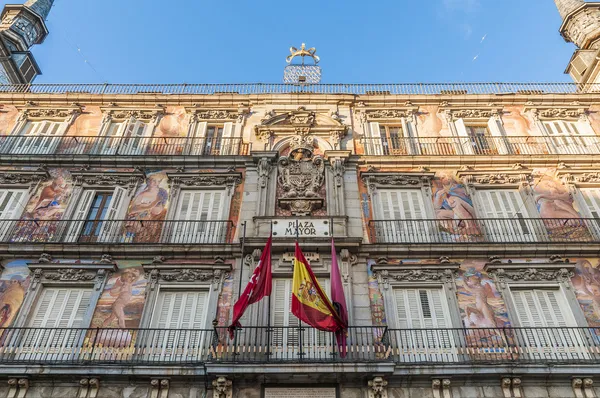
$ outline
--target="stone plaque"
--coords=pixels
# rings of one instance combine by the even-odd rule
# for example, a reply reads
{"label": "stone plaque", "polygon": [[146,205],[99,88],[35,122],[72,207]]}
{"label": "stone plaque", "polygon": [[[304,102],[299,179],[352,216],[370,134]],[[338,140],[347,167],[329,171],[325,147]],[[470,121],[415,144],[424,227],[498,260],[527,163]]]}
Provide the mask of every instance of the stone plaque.
{"label": "stone plaque", "polygon": [[[319,253],[311,252],[303,252],[304,255],[307,260],[312,263],[313,262],[318,262],[320,261],[320,257]],[[295,254],[294,252],[287,252],[282,255],[282,261],[287,262],[293,262]]]}
{"label": "stone plaque", "polygon": [[336,387],[322,388],[271,388],[269,387],[264,389],[264,398],[336,398]]}
{"label": "stone plaque", "polygon": [[326,219],[305,219],[301,220],[287,219],[273,219],[273,234],[274,238],[282,237],[291,238],[296,238],[296,225],[298,228],[298,237],[330,237],[330,221]]}

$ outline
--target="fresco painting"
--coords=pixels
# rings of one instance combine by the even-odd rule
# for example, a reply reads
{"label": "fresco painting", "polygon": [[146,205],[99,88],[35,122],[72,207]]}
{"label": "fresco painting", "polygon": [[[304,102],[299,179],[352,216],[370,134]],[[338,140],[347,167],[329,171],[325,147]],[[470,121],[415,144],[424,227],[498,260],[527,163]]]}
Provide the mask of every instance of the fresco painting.
{"label": "fresco painting", "polygon": [[453,173],[447,172],[440,172],[432,182],[432,197],[435,216],[439,221],[440,231],[445,239],[449,241],[456,241],[468,239],[472,241],[478,241],[484,239],[477,225],[473,220],[477,218],[475,212],[472,201],[464,186],[454,177]]}
{"label": "fresco painting", "polygon": [[[368,280],[368,291],[371,309],[372,322],[373,326],[387,326],[387,321],[386,316],[383,296],[381,292],[377,278],[372,269],[372,267],[375,263],[375,261],[371,260],[367,262]],[[378,328],[374,333],[377,333]]]}
{"label": "fresco painting", "polygon": [[156,242],[160,237],[163,225],[160,221],[165,219],[169,202],[169,196],[168,177],[164,171],[148,172],[146,182],[140,185],[131,202],[128,210],[124,227],[124,241],[137,243],[150,242]]}
{"label": "fresco painting", "polygon": [[19,115],[19,111],[16,107],[4,104],[1,109],[0,114],[1,115],[0,120],[0,135],[9,135],[12,131],[16,124],[16,121]]}
{"label": "fresco painting", "polygon": [[33,242],[41,242],[48,241],[54,238],[60,225],[56,222],[44,223],[39,223],[36,221],[45,220],[60,220],[64,213],[72,193],[72,182],[70,173],[65,169],[49,169],[50,178],[49,181],[42,183],[36,192],[30,199],[19,222],[15,225],[15,229],[12,235],[11,241],[16,242],[26,241]]}
{"label": "fresco painting", "polygon": [[95,309],[90,328],[108,328],[96,336],[96,343],[103,346],[122,347],[130,346],[133,342],[135,333],[127,329],[137,329],[140,325],[145,299],[145,291],[147,283],[140,261],[132,262],[118,262],[119,270],[108,280]]}
{"label": "fresco painting", "polygon": [[180,107],[167,107],[165,114],[160,120],[158,125],[155,130],[154,137],[147,153],[149,155],[159,155],[163,154],[180,155],[184,154],[188,141],[184,138],[188,136],[189,118],[184,108]]}
{"label": "fresco painting", "polygon": [[576,265],[575,274],[571,280],[574,287],[577,299],[581,307],[589,326],[594,327],[600,327],[600,259],[575,259]]}
{"label": "fresco painting", "polygon": [[11,326],[24,300],[26,292],[29,286],[30,280],[30,275],[26,260],[15,260],[4,264],[4,269],[0,278],[0,329]]}

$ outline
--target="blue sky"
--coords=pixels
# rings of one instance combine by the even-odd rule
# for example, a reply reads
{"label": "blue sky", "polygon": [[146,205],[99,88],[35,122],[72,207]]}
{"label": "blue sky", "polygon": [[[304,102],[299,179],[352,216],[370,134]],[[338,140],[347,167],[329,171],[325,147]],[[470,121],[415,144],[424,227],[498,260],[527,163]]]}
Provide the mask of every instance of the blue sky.
{"label": "blue sky", "polygon": [[201,83],[280,82],[290,45],[299,46],[303,41],[310,47],[315,46],[320,57],[324,83],[508,81],[571,81],[563,72],[575,48],[559,36],[560,18],[552,0],[378,0],[366,1],[349,0],[257,1],[121,0],[56,0],[47,22],[50,34],[44,43],[32,49],[43,71],[37,83],[97,82],[124,83]]}

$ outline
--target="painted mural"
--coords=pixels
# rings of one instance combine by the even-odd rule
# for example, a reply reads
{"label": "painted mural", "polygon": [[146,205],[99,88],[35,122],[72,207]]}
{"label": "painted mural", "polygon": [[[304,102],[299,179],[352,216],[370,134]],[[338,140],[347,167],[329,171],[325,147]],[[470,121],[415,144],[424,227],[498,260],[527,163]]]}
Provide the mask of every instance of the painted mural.
{"label": "painted mural", "polygon": [[97,344],[114,347],[129,346],[134,340],[134,332],[127,329],[134,329],[140,326],[145,297],[146,280],[140,262],[118,262],[119,269],[108,281],[97,304],[90,326],[92,328],[120,329],[103,331],[96,339]]}
{"label": "painted mural", "polygon": [[139,187],[132,200],[126,216],[126,222],[124,226],[124,241],[137,243],[150,242],[156,242],[160,237],[163,225],[160,221],[164,220],[166,216],[169,200],[169,195],[168,178],[164,171],[149,172],[146,181]]}
{"label": "painted mural", "polygon": [[8,262],[4,265],[4,269],[0,278],[0,329],[11,326],[24,300],[26,292],[29,286],[30,280],[30,274],[25,260],[16,260]]}
{"label": "painted mural", "polygon": [[471,241],[477,241],[483,238],[477,224],[472,220],[477,218],[475,212],[472,200],[467,192],[465,187],[449,172],[440,172],[432,182],[432,194],[433,206],[436,218],[439,220],[440,231],[448,241],[464,240],[467,235]]}
{"label": "painted mural", "polygon": [[29,242],[40,242],[52,240],[62,226],[60,223],[54,222],[45,223],[37,221],[50,220],[60,220],[64,213],[72,193],[72,183],[70,173],[65,169],[49,169],[50,180],[41,184],[36,192],[30,199],[19,221],[15,227],[11,241],[16,242],[28,241]]}
{"label": "painted mural", "polygon": [[384,304],[383,296],[380,290],[379,284],[377,278],[372,269],[372,265],[374,265],[375,261],[370,260],[367,265],[368,277],[368,291],[371,308],[371,311],[373,326],[387,326],[387,322]]}
{"label": "painted mural", "polygon": [[600,327],[600,259],[577,259],[575,274],[572,279],[572,283],[575,289],[576,296],[584,314],[589,326],[594,327]]}

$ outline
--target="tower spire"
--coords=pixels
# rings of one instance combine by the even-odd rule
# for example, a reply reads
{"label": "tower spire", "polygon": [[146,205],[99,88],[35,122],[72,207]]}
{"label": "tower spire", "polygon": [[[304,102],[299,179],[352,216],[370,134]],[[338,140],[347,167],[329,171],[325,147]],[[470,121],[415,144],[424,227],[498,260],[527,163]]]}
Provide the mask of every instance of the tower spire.
{"label": "tower spire", "polygon": [[39,15],[44,20],[46,20],[53,4],[54,0],[27,0],[24,5],[28,7],[33,11]]}
{"label": "tower spire", "polygon": [[555,3],[558,9],[560,15],[563,20],[571,13],[586,3],[582,0],[555,0]]}

